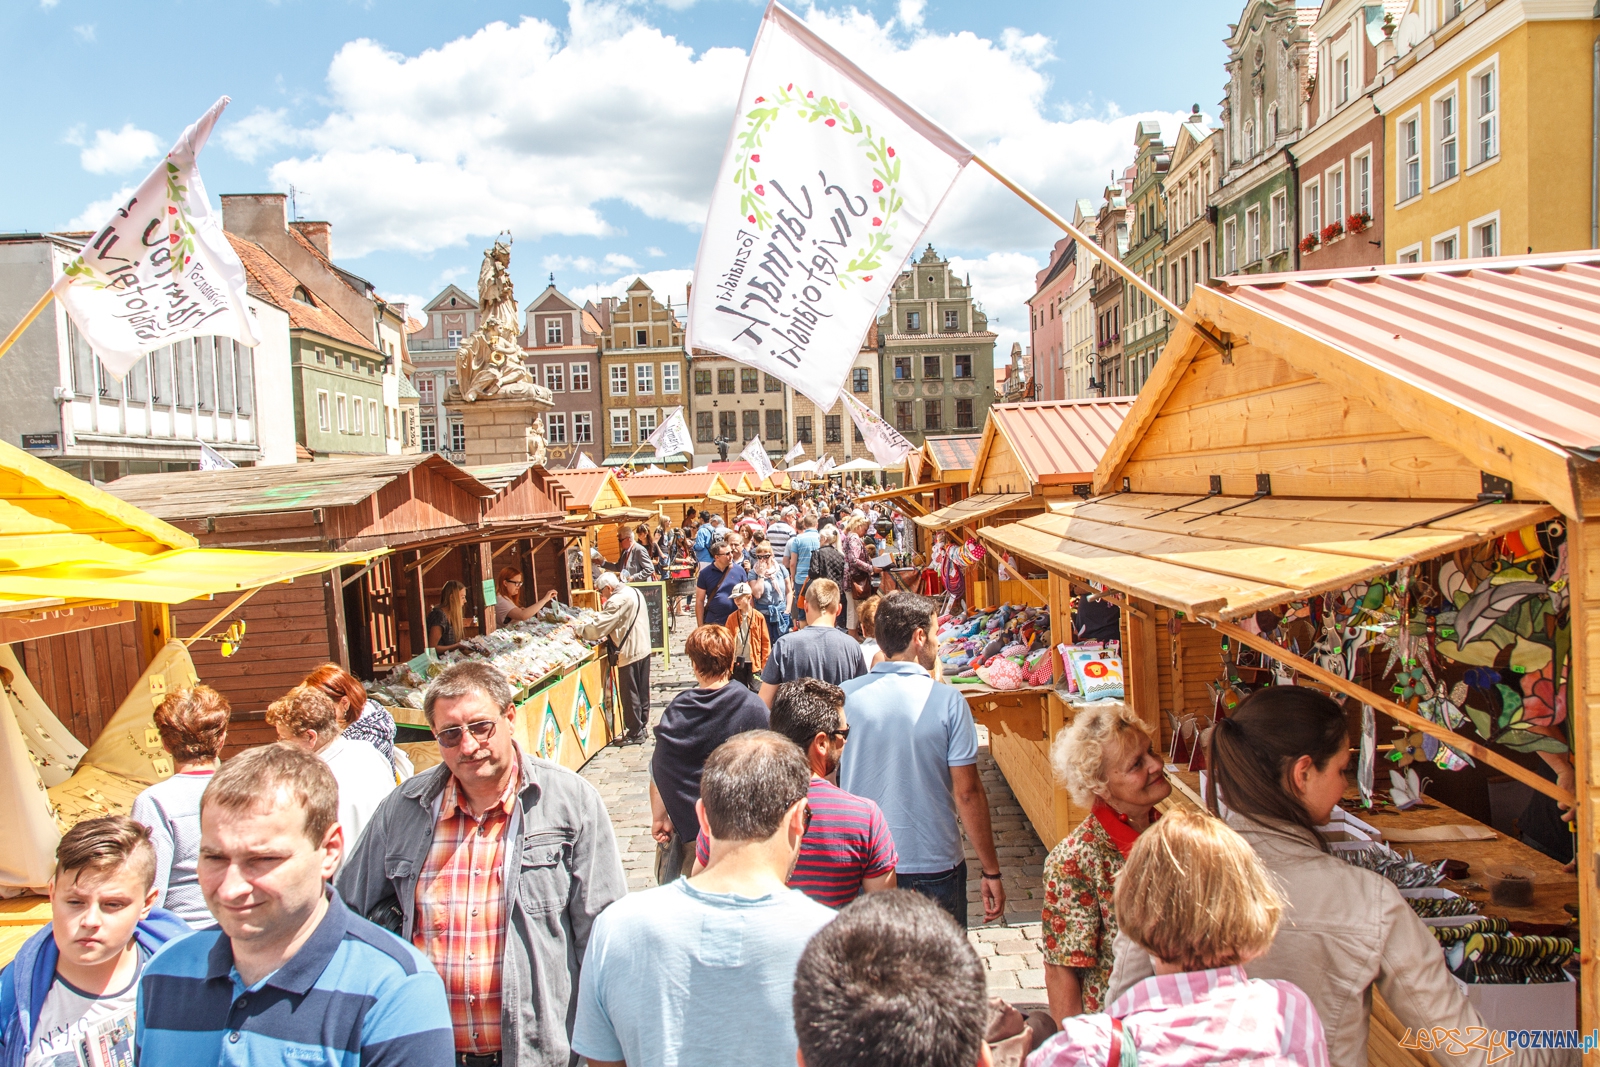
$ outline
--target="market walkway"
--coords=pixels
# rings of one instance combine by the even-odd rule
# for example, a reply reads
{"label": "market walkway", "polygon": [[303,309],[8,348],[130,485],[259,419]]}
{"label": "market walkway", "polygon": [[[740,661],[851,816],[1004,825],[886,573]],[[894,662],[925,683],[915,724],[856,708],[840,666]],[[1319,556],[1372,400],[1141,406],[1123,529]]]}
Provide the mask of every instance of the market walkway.
{"label": "market walkway", "polygon": [[[975,854],[968,848],[971,938],[986,966],[991,992],[1018,1004],[1045,1004],[1044,981],[1039,941],[1044,848],[989,755],[986,732],[980,729],[980,771],[987,789],[1008,900],[1005,919],[990,926],[982,926],[982,907],[978,900],[979,870]],[[631,891],[653,886],[654,843],[649,830],[648,776],[652,741],[640,746],[604,749],[580,772],[594,784],[609,807]],[[674,637],[671,669],[663,671],[659,655],[652,667],[652,724],[658,721],[663,708],[679,690],[695,685],[683,646],[692,625],[681,617]]]}

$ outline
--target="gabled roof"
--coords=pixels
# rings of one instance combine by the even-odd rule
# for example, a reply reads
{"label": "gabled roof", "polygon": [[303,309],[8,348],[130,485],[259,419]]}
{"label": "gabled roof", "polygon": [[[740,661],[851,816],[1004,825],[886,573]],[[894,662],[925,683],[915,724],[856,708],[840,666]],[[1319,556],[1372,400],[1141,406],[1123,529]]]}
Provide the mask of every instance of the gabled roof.
{"label": "gabled roof", "polygon": [[926,438],[925,449],[937,472],[942,475],[964,472],[970,472],[976,459],[978,447],[982,438],[981,434],[949,436],[931,436]]}
{"label": "gabled roof", "polygon": [[1000,447],[1013,456],[1026,484],[1016,484],[1001,491],[1028,492],[1044,486],[1083,483],[1089,481],[1108,445],[1134,404],[1130,397],[1000,404],[992,405],[972,471],[971,492],[981,492],[987,465]]}
{"label": "gabled roof", "polygon": [[642,277],[636,277],[634,282],[628,287],[627,292],[631,293],[642,291],[648,293],[652,291],[649,285],[645,282]]}
{"label": "gabled roof", "polygon": [[[251,294],[289,313],[291,329],[307,330],[368,352],[377,352],[373,342],[301,283],[290,271],[260,245],[230,232],[227,236],[246,269],[248,290]],[[294,295],[298,288],[306,300],[297,299]]]}
{"label": "gabled roof", "polygon": [[476,309],[478,305],[476,298],[451,282],[434,298],[423,309],[426,313],[448,307],[448,299],[454,296],[457,300],[456,307],[467,309]]}
{"label": "gabled roof", "polygon": [[568,496],[564,506],[568,512],[588,512],[617,507],[628,507],[631,502],[612,470],[603,467],[591,469],[567,469],[549,472],[551,481]]}
{"label": "gabled roof", "polygon": [[582,311],[582,307],[558,289],[552,281],[539,295],[528,301],[525,307],[530,311],[544,310],[544,305],[549,301],[553,300],[565,309],[576,311]]}
{"label": "gabled roof", "polygon": [[729,494],[730,488],[722,475],[712,471],[658,474],[638,474],[625,478],[622,483],[631,500],[656,500],[663,499],[702,500],[714,494]]}

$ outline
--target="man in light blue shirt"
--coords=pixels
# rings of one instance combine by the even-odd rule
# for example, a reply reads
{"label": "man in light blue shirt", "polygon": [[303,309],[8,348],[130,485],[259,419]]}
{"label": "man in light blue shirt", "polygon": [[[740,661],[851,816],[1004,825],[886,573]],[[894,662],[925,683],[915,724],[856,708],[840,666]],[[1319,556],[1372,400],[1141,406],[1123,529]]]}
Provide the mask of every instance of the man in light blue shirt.
{"label": "man in light blue shirt", "polygon": [[898,886],[931,896],[965,928],[967,922],[966,867],[960,832],[963,825],[980,859],[985,922],[994,920],[1004,913],[1005,895],[992,833],[987,796],[977,769],[978,738],[969,706],[958,690],[931,677],[937,653],[935,608],[928,599],[899,590],[881,600],[875,624],[876,639],[888,658],[865,675],[843,683],[851,736],[842,756],[839,785],[846,791],[875,801],[884,813],[900,857],[897,873]]}
{"label": "man in light blue shirt", "polygon": [[717,748],[705,763],[696,813],[710,844],[710,861],[701,874],[623,897],[599,915],[592,929],[582,967],[572,1049],[596,1067],[673,1063],[680,1067],[793,1067],[797,1046],[792,1012],[794,976],[799,957],[813,934],[832,920],[834,912],[784,883],[796,862],[809,818],[810,763],[797,745],[782,735],[763,730],[740,733]]}
{"label": "man in light blue shirt", "polygon": [[816,528],[816,517],[807,513],[800,516],[799,523],[799,532],[788,541],[785,562],[794,578],[794,585],[797,590],[803,587],[808,574],[810,561],[813,554],[820,546],[820,536]]}
{"label": "man in light blue shirt", "polygon": [[720,515],[711,515],[708,521],[704,521],[697,532],[693,544],[697,565],[702,570],[711,563],[710,547],[716,540],[720,539],[723,520]]}

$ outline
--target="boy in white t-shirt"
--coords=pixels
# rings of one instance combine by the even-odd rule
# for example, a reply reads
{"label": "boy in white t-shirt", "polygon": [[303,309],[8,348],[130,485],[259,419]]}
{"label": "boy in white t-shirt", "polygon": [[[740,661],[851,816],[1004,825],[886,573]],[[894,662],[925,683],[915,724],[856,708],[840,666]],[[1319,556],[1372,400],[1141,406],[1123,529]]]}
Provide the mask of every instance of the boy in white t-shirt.
{"label": "boy in white t-shirt", "polygon": [[164,943],[191,931],[175,914],[155,908],[155,855],[146,827],[128,817],[114,816],[83,821],[63,836],[57,850],[57,869],[50,885],[52,922],[28,940],[0,976],[0,1067],[116,1067],[132,1061],[138,980],[145,961]]}

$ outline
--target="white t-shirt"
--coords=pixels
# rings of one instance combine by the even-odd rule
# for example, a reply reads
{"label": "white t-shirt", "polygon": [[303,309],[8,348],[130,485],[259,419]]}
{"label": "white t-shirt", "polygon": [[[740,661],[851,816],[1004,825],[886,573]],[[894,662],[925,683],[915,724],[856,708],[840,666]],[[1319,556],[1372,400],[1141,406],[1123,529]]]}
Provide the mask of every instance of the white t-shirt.
{"label": "white t-shirt", "polygon": [[339,787],[339,821],[344,830],[345,855],[350,855],[380,802],[397,786],[393,767],[371,743],[341,735],[318,753],[333,773]]}
{"label": "white t-shirt", "polygon": [[[34,1037],[23,1067],[94,1067],[115,1062],[119,1048],[125,1049],[129,1061],[132,1056],[139,977],[146,956],[141,950],[138,970],[125,988],[100,997],[78,990],[57,974],[40,1009]],[[90,1041],[106,1045],[105,1050],[90,1051]]]}

